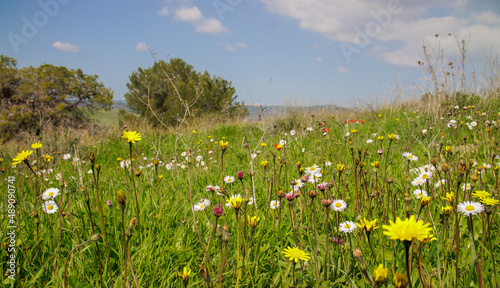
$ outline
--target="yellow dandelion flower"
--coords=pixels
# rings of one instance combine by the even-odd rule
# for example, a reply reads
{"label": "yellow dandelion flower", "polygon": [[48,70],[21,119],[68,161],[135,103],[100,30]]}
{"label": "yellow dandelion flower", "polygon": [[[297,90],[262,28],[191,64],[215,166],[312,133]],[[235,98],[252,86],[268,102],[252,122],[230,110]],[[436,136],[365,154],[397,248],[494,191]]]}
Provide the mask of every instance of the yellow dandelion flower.
{"label": "yellow dandelion flower", "polygon": [[380,164],[379,161],[374,161],[376,162],[372,162],[371,165],[376,168],[379,168]]}
{"label": "yellow dandelion flower", "polygon": [[295,248],[288,247],[286,248],[285,248],[283,252],[282,252],[287,259],[288,257],[290,261],[294,261],[296,264],[298,261],[299,260],[308,261],[310,258],[309,254],[302,250],[298,248],[294,247]]}
{"label": "yellow dandelion flower", "polygon": [[484,190],[478,190],[473,193],[472,192],[472,196],[479,198],[486,198],[491,196],[492,194]]}
{"label": "yellow dandelion flower", "polygon": [[379,266],[375,269],[374,270],[373,277],[376,284],[380,286],[381,285],[382,285],[386,282],[388,274],[388,268],[384,268],[383,264],[379,264]]}
{"label": "yellow dandelion flower", "polygon": [[395,134],[391,133],[392,134],[388,134],[388,137],[390,141],[393,141],[395,138]]}
{"label": "yellow dandelion flower", "polygon": [[223,151],[226,151],[228,147],[228,141],[224,142],[222,139],[219,144],[220,145],[220,149]]}
{"label": "yellow dandelion flower", "polygon": [[33,144],[32,143],[31,148],[37,150],[41,148],[42,147],[42,143],[38,142],[37,142]]}
{"label": "yellow dandelion flower", "polygon": [[265,147],[267,146],[267,144],[263,142],[262,143],[261,141],[260,146]]}
{"label": "yellow dandelion flower", "polygon": [[141,139],[141,134],[136,132],[137,131],[123,131],[123,135],[121,137],[127,140],[127,142],[132,143],[132,144],[143,139]]}
{"label": "yellow dandelion flower", "polygon": [[189,282],[189,277],[191,273],[191,269],[184,267],[182,273],[181,272],[177,272],[178,275],[182,280],[184,287],[188,287],[187,286]]}
{"label": "yellow dandelion flower", "polygon": [[345,170],[346,166],[343,164],[339,164],[341,163],[337,164],[337,169],[339,172],[343,172]]}
{"label": "yellow dandelion flower", "polygon": [[261,166],[266,167],[270,166],[269,165],[269,161],[265,160],[267,161],[262,161],[260,162]]}
{"label": "yellow dandelion flower", "polygon": [[23,149],[22,152],[18,153],[16,157],[13,158],[12,163],[13,166],[17,166],[17,164],[22,163],[20,162],[26,161],[29,156],[30,155],[34,152],[30,150],[24,151]]}
{"label": "yellow dandelion flower", "polygon": [[489,206],[494,206],[499,204],[500,202],[499,200],[493,198],[487,197],[483,197],[485,198],[481,198],[480,200],[484,205]]}
{"label": "yellow dandelion flower", "polygon": [[426,196],[422,194],[420,197],[420,201],[422,206],[424,206],[428,204],[431,200],[431,196]]}
{"label": "yellow dandelion flower", "polygon": [[238,194],[239,195],[234,195],[228,200],[227,201],[231,206],[234,209],[240,209],[244,201],[244,199]]}
{"label": "yellow dandelion flower", "polygon": [[453,207],[451,206],[443,206],[445,207],[441,207],[441,209],[443,213],[443,214],[448,215],[450,215],[453,210]]}
{"label": "yellow dandelion flower", "polygon": [[455,197],[454,192],[449,192],[451,193],[446,193],[446,197],[443,197],[442,199],[450,203],[453,203],[455,199]]}
{"label": "yellow dandelion flower", "polygon": [[424,237],[428,236],[432,230],[429,223],[425,223],[421,220],[416,222],[414,214],[404,220],[401,220],[398,216],[395,222],[389,220],[390,225],[384,225],[381,227],[387,231],[382,232],[391,239],[393,240],[410,241]]}
{"label": "yellow dandelion flower", "polygon": [[365,216],[364,220],[360,220],[360,221],[358,224],[357,222],[357,226],[363,229],[367,232],[370,232],[376,229],[381,227],[375,225],[377,225],[377,219],[371,221],[366,219],[366,217]]}
{"label": "yellow dandelion flower", "polygon": [[424,244],[426,244],[432,241],[434,241],[438,239],[432,234],[430,234],[425,237],[421,237],[417,240]]}
{"label": "yellow dandelion flower", "polygon": [[50,161],[54,158],[50,155],[43,155],[43,158],[45,162],[52,162]]}
{"label": "yellow dandelion flower", "polygon": [[384,136],[380,136],[377,138],[379,141],[383,141],[384,140]]}
{"label": "yellow dandelion flower", "polygon": [[255,216],[251,217],[248,214],[247,218],[248,224],[251,226],[249,227],[255,228],[258,224],[259,220],[260,222],[260,217]]}
{"label": "yellow dandelion flower", "polygon": [[395,272],[393,280],[393,285],[397,288],[404,288],[408,285],[408,281],[405,275],[401,273],[397,272]]}

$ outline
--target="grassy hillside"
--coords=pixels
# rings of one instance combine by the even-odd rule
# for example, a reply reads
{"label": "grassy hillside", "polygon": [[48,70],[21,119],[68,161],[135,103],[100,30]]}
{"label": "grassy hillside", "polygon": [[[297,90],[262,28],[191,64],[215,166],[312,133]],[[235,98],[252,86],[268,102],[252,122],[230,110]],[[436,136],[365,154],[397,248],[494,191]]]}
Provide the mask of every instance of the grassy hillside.
{"label": "grassy hillside", "polygon": [[[142,122],[129,122],[128,129],[142,134],[133,144],[125,139],[121,127],[98,129],[81,134],[63,130],[41,135],[42,139],[29,139],[3,152],[3,202],[14,197],[17,204],[1,213],[2,232],[15,223],[15,254],[4,250],[0,272],[9,276],[8,255],[15,255],[15,280],[4,278],[3,287],[65,287],[111,287],[123,287],[124,278],[130,287],[218,287],[368,287],[376,286],[399,287],[409,278],[414,287],[461,287],[477,286],[494,287],[496,256],[500,251],[500,241],[493,236],[499,229],[497,202],[499,160],[499,106],[491,99],[464,106],[451,99],[449,104],[444,103],[439,114],[414,104],[371,111],[324,111],[316,114],[294,112],[280,117],[264,116],[263,121],[208,124],[193,121],[178,131],[151,127]],[[98,123],[117,123],[116,110],[95,115]],[[23,150],[35,151],[27,156],[12,168],[10,160]],[[0,241],[8,243],[13,239],[4,231]],[[96,242],[86,242],[97,232],[102,237]],[[37,151],[29,146],[39,140],[43,146]],[[49,155],[54,158],[45,163],[43,155]]]}

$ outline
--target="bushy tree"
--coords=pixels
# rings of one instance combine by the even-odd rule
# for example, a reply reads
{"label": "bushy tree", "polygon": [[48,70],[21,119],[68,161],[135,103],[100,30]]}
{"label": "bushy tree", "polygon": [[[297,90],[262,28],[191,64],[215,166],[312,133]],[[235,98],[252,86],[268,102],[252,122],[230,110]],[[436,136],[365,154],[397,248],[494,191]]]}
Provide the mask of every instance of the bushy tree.
{"label": "bushy tree", "polygon": [[38,67],[29,67],[18,69],[16,65],[17,61],[12,58],[0,55],[0,142],[7,140],[22,131],[33,131],[41,129],[45,126],[56,126],[63,125],[72,127],[79,126],[88,121],[88,114],[98,108],[109,109],[112,105],[113,92],[98,81],[98,76],[84,74],[81,69],[69,69],[65,67],[45,64]]}
{"label": "bushy tree", "polygon": [[189,65],[179,58],[172,58],[168,63],[162,60],[157,61],[153,66],[145,69],[139,68],[133,72],[127,85],[129,92],[125,94],[127,105],[130,109],[157,123],[158,117],[165,125],[176,125],[180,119],[184,119],[185,111],[189,111],[187,117],[195,117],[215,113],[230,117],[235,117],[249,114],[244,105],[236,101],[235,89],[230,82],[220,77],[212,76],[207,72],[201,73],[194,70],[193,66]]}

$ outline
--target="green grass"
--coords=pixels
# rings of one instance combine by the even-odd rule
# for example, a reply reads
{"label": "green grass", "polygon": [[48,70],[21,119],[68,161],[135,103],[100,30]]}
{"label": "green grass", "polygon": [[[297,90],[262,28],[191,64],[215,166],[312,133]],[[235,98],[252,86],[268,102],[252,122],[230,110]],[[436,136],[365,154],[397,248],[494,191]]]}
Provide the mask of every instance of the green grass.
{"label": "green grass", "polygon": [[[438,240],[425,244],[413,240],[411,281],[414,287],[423,287],[417,265],[418,251],[422,250],[421,263],[428,287],[453,287],[458,253],[458,287],[465,287],[468,280],[477,287],[480,277],[470,263],[469,234],[465,217],[461,216],[456,230],[454,212],[448,218],[441,211],[444,193],[453,191],[460,202],[467,200],[474,190],[498,191],[496,155],[500,152],[498,127],[490,124],[498,118],[497,106],[465,110],[433,120],[423,111],[382,110],[375,114],[358,114],[365,123],[344,122],[329,115],[296,117],[270,123],[222,125],[207,131],[194,127],[180,134],[162,133],[137,126],[128,129],[142,133],[142,140],[132,145],[134,171],[143,166],[141,176],[131,176],[131,171],[120,168],[120,162],[130,158],[129,145],[119,131],[112,130],[107,136],[77,147],[57,144],[60,139],[45,137],[39,156],[52,152],[55,159],[48,163],[39,160],[31,165],[36,171],[51,168],[54,172],[40,175],[36,178],[25,163],[10,168],[10,160],[14,155],[4,155],[4,185],[9,176],[15,177],[16,212],[17,280],[23,287],[63,287],[65,262],[71,249],[87,240],[93,234],[84,194],[88,195],[94,231],[104,237],[98,207],[96,185],[91,169],[90,152],[95,154],[95,163],[101,165],[98,182],[100,197],[109,250],[109,263],[104,239],[81,247],[73,252],[68,262],[68,287],[100,287],[98,245],[103,269],[103,287],[122,287],[125,267],[121,212],[115,193],[122,189],[127,197],[123,224],[125,231],[137,212],[132,177],[135,181],[140,212],[141,240],[136,223],[130,230],[129,252],[138,287],[183,287],[178,273],[186,266],[192,270],[188,287],[203,287],[200,265],[206,268],[212,282],[217,281],[226,244],[212,233],[215,223],[228,226],[230,232],[221,287],[293,287],[293,273],[298,287],[369,287],[360,262],[353,257],[353,248],[359,245],[367,273],[373,279],[373,269],[381,264],[388,268],[387,286],[391,288],[394,272],[406,273],[403,242],[390,240],[379,227],[370,234],[374,256],[370,251],[364,230],[357,229],[349,235],[337,231],[339,222],[378,219],[379,226],[413,214],[429,224]],[[484,287],[493,287],[491,253],[499,255],[500,241],[492,236],[493,252],[489,247],[485,212],[473,217],[474,236]],[[270,200],[278,200],[279,191],[291,192],[290,181],[303,175],[298,166],[299,160],[303,169],[316,164],[324,171],[321,180],[334,185],[323,193],[309,183],[302,188],[299,196],[290,202],[283,197],[280,209],[270,210]],[[434,160],[438,169],[423,187],[433,199],[423,209],[413,193],[416,188],[407,183],[418,176],[414,171],[407,174],[408,162],[400,155],[409,151],[420,158],[409,164],[411,169],[423,166]],[[252,197],[252,172],[257,205],[243,206],[238,214],[240,226],[239,255],[244,258],[237,259],[237,230],[234,210],[225,206],[228,196],[240,194],[245,198]],[[55,198],[62,208],[52,215],[42,211],[40,194],[50,187],[60,188],[63,193]],[[294,266],[282,253],[287,246],[303,248],[311,258]],[[461,183],[473,183],[471,178],[483,163],[491,164],[492,168],[482,169],[474,188],[468,191],[456,188],[462,163],[465,170]],[[345,200],[348,208],[340,213],[329,209],[329,218],[325,226],[326,210],[320,201],[328,198]],[[116,110],[96,114],[99,123],[117,123]],[[212,203],[206,210],[192,213],[190,195],[194,205],[204,197]],[[261,218],[253,236],[244,218],[245,214]],[[243,180],[230,184],[222,183],[223,176],[236,176],[238,171],[244,171]],[[1,242],[7,242],[7,211],[3,208]],[[204,189],[208,185],[223,185],[225,196],[221,197]],[[218,142],[224,137],[230,146],[224,155],[224,172],[222,176],[222,155]],[[492,235],[498,234],[498,210],[494,207],[491,222]],[[223,205],[225,214],[216,220],[211,211],[218,204]],[[2,250],[0,274],[6,273],[8,253]],[[478,123],[471,131],[459,121],[470,122],[469,115]],[[445,176],[449,184],[436,189],[433,184]],[[62,159],[65,152],[79,158],[78,163]],[[286,148],[279,151],[273,146],[281,140],[287,140]],[[7,278],[0,287],[20,287]],[[446,127],[450,119],[458,120],[458,129]],[[191,166],[181,153],[192,151]],[[126,277],[132,288],[135,284],[129,268]],[[346,164],[347,168],[340,175],[336,163]],[[390,133],[399,134],[400,140],[389,141]],[[344,240],[343,246],[331,241],[334,236]],[[319,192],[314,200],[307,196],[310,190]],[[459,152],[462,145],[472,145],[468,152]],[[266,159],[271,163],[266,170],[259,164]],[[39,221],[39,236],[33,213],[38,213]],[[200,166],[195,156],[203,156],[204,166]],[[29,156],[30,163],[37,159],[36,152]],[[442,169],[446,163],[452,168],[448,173]],[[378,170],[370,164],[380,161]],[[460,240],[458,248],[455,241],[455,232]],[[197,237],[202,239],[208,258]],[[324,137],[322,128],[331,129]],[[251,164],[251,153],[258,154]],[[306,127],[314,127],[314,132],[307,132]],[[114,203],[109,207],[105,204],[108,199]],[[388,178],[394,179],[389,190]],[[153,159],[160,161],[158,166],[153,165]],[[451,146],[451,152],[446,152],[445,146]],[[260,146],[261,138],[268,146]],[[30,149],[28,144],[18,149]],[[326,241],[329,247],[326,260]],[[55,179],[62,172],[62,180]],[[383,148],[382,156],[376,151]]]}

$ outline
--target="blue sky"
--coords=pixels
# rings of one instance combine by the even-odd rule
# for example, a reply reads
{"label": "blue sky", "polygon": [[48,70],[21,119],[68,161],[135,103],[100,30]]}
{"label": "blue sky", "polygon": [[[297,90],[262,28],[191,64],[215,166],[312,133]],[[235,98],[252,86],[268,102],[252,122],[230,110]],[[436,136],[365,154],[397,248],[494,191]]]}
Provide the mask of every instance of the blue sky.
{"label": "blue sky", "polygon": [[417,65],[417,60],[424,60],[422,42],[434,49],[443,48],[446,52],[446,61],[457,62],[457,38],[468,40],[467,73],[481,73],[485,57],[498,54],[500,47],[500,4],[493,0],[459,0],[455,1],[437,0],[350,0],[157,0],[153,1],[111,0],[107,1],[47,0],[34,1],[20,0],[2,0],[0,4],[0,53],[17,59],[20,67],[37,66],[44,63],[82,69],[86,74],[97,74],[105,85],[113,89],[115,99],[123,99],[129,75],[139,67],[149,67],[155,63],[147,47],[153,48],[159,59],[177,57],[194,66],[196,70],[223,77],[233,82],[240,102],[272,105],[300,105],[333,104],[352,107],[359,100],[369,102],[380,101],[393,96],[396,83],[409,96],[418,92],[418,87],[426,89],[428,78]]}

